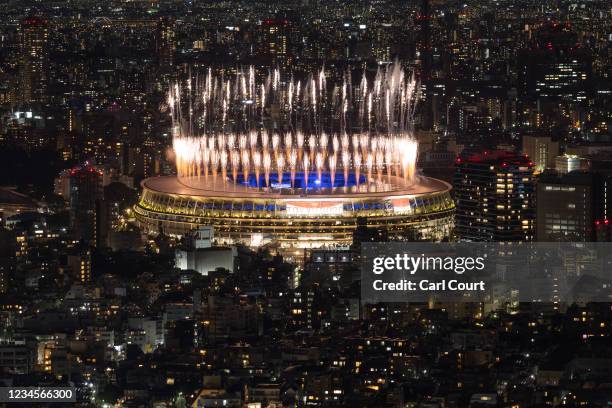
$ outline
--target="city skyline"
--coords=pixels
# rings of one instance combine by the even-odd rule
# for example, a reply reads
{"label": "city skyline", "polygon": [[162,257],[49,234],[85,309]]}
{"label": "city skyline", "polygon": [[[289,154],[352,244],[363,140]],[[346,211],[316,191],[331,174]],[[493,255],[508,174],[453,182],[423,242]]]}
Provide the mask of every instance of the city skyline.
{"label": "city skyline", "polygon": [[[30,407],[279,408],[291,407],[456,408],[605,407],[612,404],[612,268],[612,201],[607,197],[612,175],[612,10],[610,1],[450,0],[247,1],[243,0],[0,0],[0,406]],[[394,261],[433,262],[409,270]],[[454,269],[444,276],[436,264]]]}

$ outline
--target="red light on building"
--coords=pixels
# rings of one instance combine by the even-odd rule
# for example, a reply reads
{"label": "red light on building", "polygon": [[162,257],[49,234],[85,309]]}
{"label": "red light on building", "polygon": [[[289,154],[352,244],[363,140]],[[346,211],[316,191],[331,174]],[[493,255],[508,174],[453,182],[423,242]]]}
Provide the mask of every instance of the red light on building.
{"label": "red light on building", "polygon": [[23,25],[30,26],[42,26],[47,25],[47,20],[40,18],[36,17],[33,17],[25,19],[22,22]]}
{"label": "red light on building", "polygon": [[261,22],[265,25],[288,25],[289,21],[286,19],[279,20],[273,19],[266,19]]}

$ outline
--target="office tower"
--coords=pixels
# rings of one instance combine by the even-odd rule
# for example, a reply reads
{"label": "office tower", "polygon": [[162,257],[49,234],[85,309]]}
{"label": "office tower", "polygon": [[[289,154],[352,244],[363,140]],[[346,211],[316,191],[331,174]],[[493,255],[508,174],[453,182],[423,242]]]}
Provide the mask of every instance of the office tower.
{"label": "office tower", "polygon": [[594,187],[594,177],[591,173],[580,171],[563,174],[553,171],[548,171],[540,175],[537,183],[536,206],[536,241],[549,242],[565,241],[574,242],[586,242],[595,240]]}
{"label": "office tower", "polygon": [[262,22],[263,38],[263,51],[266,57],[271,58],[272,65],[282,68],[287,67],[288,61],[288,27],[289,21],[286,19],[267,19]]}
{"label": "office tower", "polygon": [[71,224],[75,238],[94,245],[97,237],[97,213],[98,201],[102,199],[103,194],[102,185],[102,173],[93,167],[88,165],[71,169],[70,178],[70,195],[69,199],[70,215]]}
{"label": "office tower", "polygon": [[166,71],[170,71],[174,65],[174,55],[176,47],[175,38],[174,21],[169,18],[161,18],[157,25],[156,44],[159,68]]}
{"label": "office tower", "polygon": [[592,56],[587,50],[576,46],[577,40],[577,35],[566,27],[558,23],[543,27],[538,33],[532,48],[522,51],[519,55],[519,86],[522,96],[541,99],[560,98],[575,102],[583,102],[586,98],[589,91],[589,83],[592,73]]}
{"label": "office tower", "polygon": [[[537,201],[537,220],[538,240],[560,240],[565,234],[566,240],[583,241],[612,241],[612,204],[608,197],[608,190],[612,182],[612,161],[608,154],[600,153],[587,159],[571,155],[557,156],[556,173],[546,173],[539,179]],[[556,233],[550,237],[550,230]]]}
{"label": "office tower", "polygon": [[394,34],[391,27],[383,26],[372,28],[373,34],[374,39],[372,43],[372,54],[375,59],[379,64],[391,62],[392,58],[391,53],[391,46],[393,43],[393,36]]}
{"label": "office tower", "polygon": [[534,163],[526,156],[504,151],[494,151],[472,152],[464,151],[456,160],[456,170],[454,178],[454,184],[456,203],[456,231],[460,239],[472,241],[528,241],[534,238],[534,187],[533,171]]}
{"label": "office tower", "polygon": [[418,58],[420,61],[420,71],[423,90],[425,98],[422,103],[420,124],[423,129],[430,130],[434,128],[434,109],[435,103],[434,99],[433,85],[431,82],[432,61],[431,38],[431,29],[430,24],[431,16],[429,0],[421,0],[420,9],[416,23],[419,27],[417,46]]}
{"label": "office tower", "polygon": [[20,84],[21,88],[20,97],[21,102],[27,103],[34,102],[43,102],[46,96],[47,80],[46,70],[47,54],[48,25],[47,21],[41,18],[33,17],[22,20],[19,29],[20,69]]}
{"label": "office tower", "polygon": [[417,23],[420,29],[418,40],[418,50],[421,62],[421,73],[424,80],[429,79],[431,72],[432,59],[431,50],[431,35],[430,22],[431,18],[430,11],[429,0],[421,0],[419,15],[417,17]]}
{"label": "office tower", "polygon": [[534,163],[534,170],[537,172],[541,172],[548,168],[553,168],[555,164],[555,157],[557,157],[559,153],[559,142],[554,140],[549,136],[524,135],[522,139],[523,151]]}

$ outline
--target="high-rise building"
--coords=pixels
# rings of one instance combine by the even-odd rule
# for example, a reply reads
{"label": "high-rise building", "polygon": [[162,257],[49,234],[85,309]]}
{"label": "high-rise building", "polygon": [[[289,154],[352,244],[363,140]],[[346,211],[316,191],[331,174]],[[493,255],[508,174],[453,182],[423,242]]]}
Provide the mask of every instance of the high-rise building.
{"label": "high-rise building", "polygon": [[163,18],[159,20],[157,27],[156,43],[158,62],[160,69],[168,71],[174,66],[174,55],[176,48],[175,37],[174,20],[167,18]]}
{"label": "high-rise building", "polygon": [[[537,208],[537,240],[559,240],[586,241],[612,241],[612,203],[608,196],[608,190],[612,182],[612,159],[607,153],[603,152],[586,158],[570,155],[566,155],[557,157],[556,171],[543,174],[538,181]],[[549,235],[554,232],[554,236]]]}
{"label": "high-rise building", "polygon": [[417,53],[420,64],[420,70],[423,92],[425,96],[421,109],[422,109],[421,115],[420,124],[423,129],[429,130],[434,127],[434,107],[435,103],[434,99],[433,84],[431,83],[432,65],[431,28],[431,14],[429,0],[421,0],[420,8],[416,23],[419,27],[417,46]]}
{"label": "high-rise building", "polygon": [[421,63],[421,71],[422,75],[425,80],[429,79],[431,72],[432,58],[431,51],[431,16],[429,0],[421,0],[419,13],[417,16],[417,23],[419,27],[418,43],[417,45]]}
{"label": "high-rise building", "polygon": [[519,90],[523,96],[542,99],[557,98],[565,99],[575,102],[581,102],[586,100],[589,90],[592,73],[592,56],[586,48],[576,47],[577,35],[564,25],[554,23],[541,29],[534,40],[532,48],[521,51],[518,58],[519,64]]}
{"label": "high-rise building", "polygon": [[89,243],[94,245],[97,237],[97,215],[98,201],[103,198],[102,175],[100,171],[89,165],[73,168],[70,173],[70,194],[69,201],[71,225],[75,238]]}
{"label": "high-rise building", "polygon": [[287,66],[289,62],[288,57],[288,36],[287,29],[290,22],[286,19],[267,19],[262,22],[263,46],[264,55],[271,58],[271,63],[280,67],[283,68]]}
{"label": "high-rise building", "polygon": [[554,140],[549,136],[524,135],[522,140],[523,144],[523,153],[527,154],[535,164],[535,171],[541,172],[548,168],[553,168],[555,164],[555,157],[557,157],[559,153],[559,142]]}
{"label": "high-rise building", "polygon": [[534,238],[535,188],[533,176],[534,164],[527,156],[504,151],[492,151],[472,152],[464,151],[456,160],[456,170],[454,178],[454,187],[456,202],[456,232],[461,239],[472,241],[529,241]]}
{"label": "high-rise building", "polygon": [[553,171],[548,171],[539,176],[537,185],[536,204],[537,209],[536,226],[536,241],[551,242],[565,241],[576,242],[582,242],[593,241],[595,237],[594,181],[593,173],[579,171],[563,174]]}
{"label": "high-rise building", "polygon": [[20,100],[25,103],[36,102],[44,102],[46,94],[47,83],[46,66],[47,56],[48,24],[47,20],[36,17],[24,19],[21,23],[19,29],[20,69]]}

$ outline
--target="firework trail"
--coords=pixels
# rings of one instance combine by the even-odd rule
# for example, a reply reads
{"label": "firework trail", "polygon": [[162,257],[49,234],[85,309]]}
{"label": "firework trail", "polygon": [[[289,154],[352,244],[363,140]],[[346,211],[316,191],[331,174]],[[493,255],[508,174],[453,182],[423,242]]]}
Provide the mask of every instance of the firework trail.
{"label": "firework trail", "polygon": [[396,63],[380,70],[370,79],[364,74],[358,84],[353,85],[348,72],[339,84],[331,85],[323,69],[302,79],[296,79],[291,74],[285,79],[277,69],[259,78],[253,67],[237,71],[234,76],[214,75],[210,69],[202,76],[196,76],[172,86],[168,92],[167,103],[172,121],[172,134],[178,177],[191,182],[221,175],[224,185],[231,185],[254,175],[257,188],[271,188],[271,177],[281,186],[284,179],[294,189],[297,179],[318,181],[328,174],[332,188],[346,186],[351,174],[367,188],[400,178],[411,184],[416,176],[417,144],[412,135],[413,114],[418,97],[418,87],[414,78]]}

